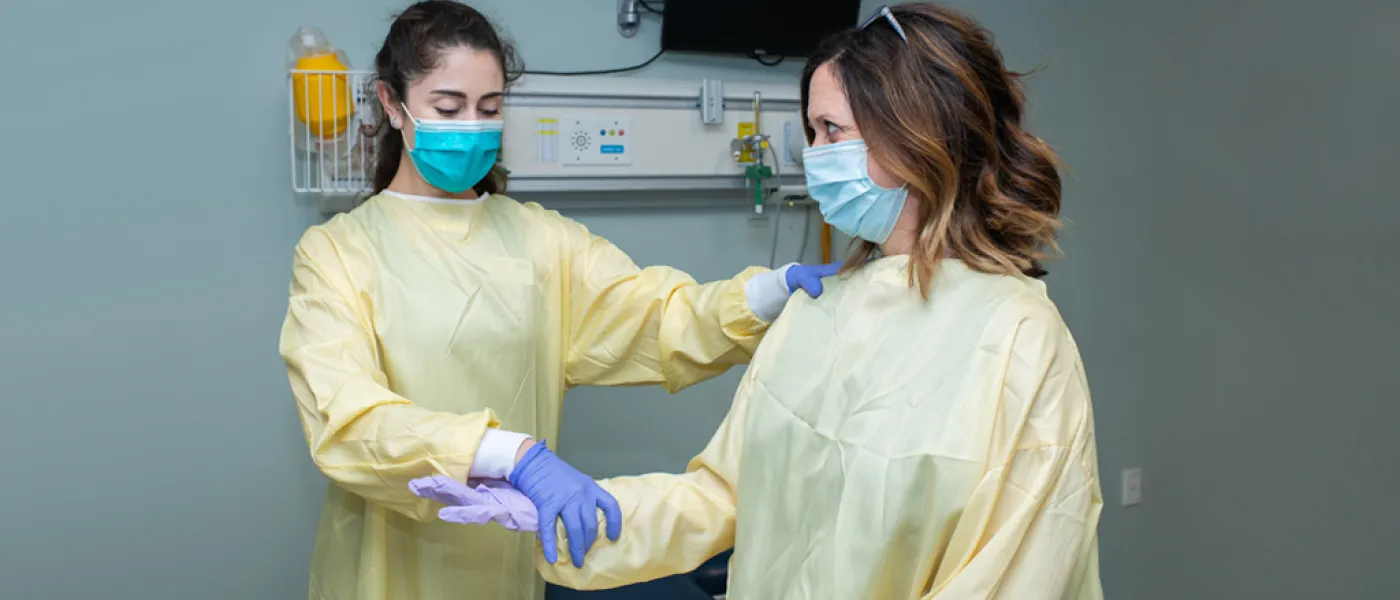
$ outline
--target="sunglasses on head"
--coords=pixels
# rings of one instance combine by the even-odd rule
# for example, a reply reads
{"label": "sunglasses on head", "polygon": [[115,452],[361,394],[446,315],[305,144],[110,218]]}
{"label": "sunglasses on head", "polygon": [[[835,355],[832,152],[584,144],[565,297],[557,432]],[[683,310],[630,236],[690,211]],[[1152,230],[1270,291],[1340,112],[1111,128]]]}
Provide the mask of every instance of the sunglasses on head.
{"label": "sunglasses on head", "polygon": [[908,41],[907,36],[888,6],[882,6],[877,12],[873,14],[860,25],[859,29],[865,29],[882,18],[889,23],[893,29],[907,45]]}

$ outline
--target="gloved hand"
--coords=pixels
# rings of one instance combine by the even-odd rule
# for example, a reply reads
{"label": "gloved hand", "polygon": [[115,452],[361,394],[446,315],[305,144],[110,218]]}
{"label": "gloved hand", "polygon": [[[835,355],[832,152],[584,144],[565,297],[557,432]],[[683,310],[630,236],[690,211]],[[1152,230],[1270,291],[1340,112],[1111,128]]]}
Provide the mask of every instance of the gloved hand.
{"label": "gloved hand", "polygon": [[775,270],[761,273],[752,277],[745,285],[745,292],[750,309],[757,317],[769,323],[773,322],[780,316],[792,294],[798,289],[803,289],[814,298],[819,297],[823,292],[822,278],[832,276],[839,271],[841,264],[814,265],[812,266],[794,263]]}
{"label": "gloved hand", "polygon": [[799,288],[805,291],[813,298],[818,298],[824,291],[822,279],[837,274],[842,266],[841,262],[821,265],[813,265],[795,264],[788,268],[785,277],[789,293],[795,293]]}
{"label": "gloved hand", "polygon": [[555,521],[562,518],[573,563],[576,568],[583,568],[585,554],[592,547],[598,533],[597,510],[601,508],[607,520],[607,536],[615,542],[620,536],[623,521],[620,506],[614,497],[602,488],[591,478],[575,469],[551,452],[542,440],[528,450],[509,475],[509,482],[533,502],[538,512],[539,522],[538,533],[545,559],[552,564],[558,560]]}
{"label": "gloved hand", "polygon": [[537,531],[539,523],[537,510],[529,498],[502,480],[473,480],[465,483],[440,475],[411,480],[410,489],[415,495],[447,505],[437,513],[440,519],[447,522],[462,524],[484,524],[493,521],[512,531]]}

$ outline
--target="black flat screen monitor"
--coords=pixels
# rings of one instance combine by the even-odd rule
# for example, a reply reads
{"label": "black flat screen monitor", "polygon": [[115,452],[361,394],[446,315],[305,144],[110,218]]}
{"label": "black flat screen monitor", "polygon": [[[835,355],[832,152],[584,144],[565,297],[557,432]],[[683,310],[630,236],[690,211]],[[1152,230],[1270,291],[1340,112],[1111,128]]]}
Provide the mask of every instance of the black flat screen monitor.
{"label": "black flat screen monitor", "polygon": [[860,0],[665,0],[662,27],[662,49],[672,51],[768,57],[805,57],[827,36],[859,24]]}

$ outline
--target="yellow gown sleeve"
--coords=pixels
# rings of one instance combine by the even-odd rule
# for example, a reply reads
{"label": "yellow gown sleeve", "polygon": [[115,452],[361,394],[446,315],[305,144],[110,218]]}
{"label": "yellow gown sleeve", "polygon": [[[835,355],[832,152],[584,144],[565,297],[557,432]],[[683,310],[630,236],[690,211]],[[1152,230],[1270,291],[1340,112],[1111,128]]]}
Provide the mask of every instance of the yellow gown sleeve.
{"label": "yellow gown sleeve", "polygon": [[565,374],[569,386],[589,385],[606,386],[661,384],[671,393],[713,377],[750,360],[769,324],[752,312],[745,291],[745,282],[768,269],[753,266],[730,280],[699,284],[687,273],[668,267],[638,268],[626,254],[606,240],[587,231],[582,225],[567,220],[563,227],[569,237],[564,246],[573,250],[568,260],[565,307],[569,332]]}
{"label": "yellow gown sleeve", "polygon": [[390,390],[381,367],[368,311],[356,301],[350,274],[329,234],[315,227],[303,237],[295,254],[288,312],[281,332],[280,351],[285,361],[303,429],[315,464],[328,478],[345,489],[419,521],[435,520],[440,505],[415,497],[409,490],[409,480],[438,473],[464,482],[486,428],[500,425],[490,410],[461,414],[427,410]]}
{"label": "yellow gown sleeve", "polygon": [[692,571],[709,559],[734,546],[738,495],[737,484],[754,369],[750,369],[737,391],[732,408],[703,452],[691,461],[684,475],[656,474],[602,480],[598,483],[618,500],[623,516],[622,534],[618,542],[608,540],[601,511],[597,541],[588,552],[582,569],[573,568],[563,525],[557,523],[559,562],[551,566],[537,546],[534,563],[546,581],[578,590],[608,589]]}
{"label": "yellow gown sleeve", "polygon": [[933,585],[923,600],[997,599],[1002,600],[1100,600],[1096,531],[1102,504],[1087,383],[1074,343],[1058,319],[1023,319],[1015,334],[1001,398],[1000,443],[980,484],[967,504],[940,563],[930,569]]}

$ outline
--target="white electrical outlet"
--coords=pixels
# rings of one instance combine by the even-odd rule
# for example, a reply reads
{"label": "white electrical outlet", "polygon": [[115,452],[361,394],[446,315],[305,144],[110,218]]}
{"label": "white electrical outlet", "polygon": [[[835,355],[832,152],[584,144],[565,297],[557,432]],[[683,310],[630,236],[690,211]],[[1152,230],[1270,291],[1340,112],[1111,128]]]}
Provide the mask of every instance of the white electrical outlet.
{"label": "white electrical outlet", "polygon": [[1133,506],[1142,503],[1143,469],[1139,467],[1122,470],[1122,498],[1121,502],[1122,506]]}

